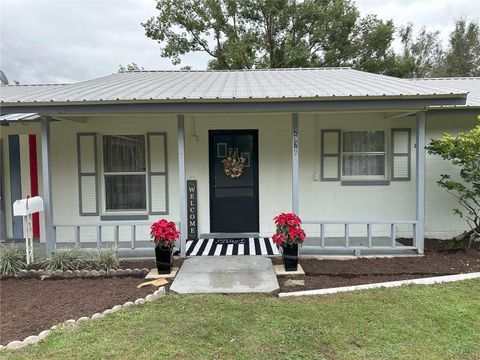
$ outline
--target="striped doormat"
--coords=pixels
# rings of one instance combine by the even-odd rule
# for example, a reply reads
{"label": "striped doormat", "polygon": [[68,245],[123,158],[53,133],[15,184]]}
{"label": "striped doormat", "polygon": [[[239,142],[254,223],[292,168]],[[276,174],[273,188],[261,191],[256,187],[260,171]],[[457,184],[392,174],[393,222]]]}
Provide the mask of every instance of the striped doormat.
{"label": "striped doormat", "polygon": [[220,256],[243,255],[280,255],[277,247],[270,238],[243,238],[239,239],[225,238],[216,238],[214,239],[200,239],[187,241],[187,256]]}

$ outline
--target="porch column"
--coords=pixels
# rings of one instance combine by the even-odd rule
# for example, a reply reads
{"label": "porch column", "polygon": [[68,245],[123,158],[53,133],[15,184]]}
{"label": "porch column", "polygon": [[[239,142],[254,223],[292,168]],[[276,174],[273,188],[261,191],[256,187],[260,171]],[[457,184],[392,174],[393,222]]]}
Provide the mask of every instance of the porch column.
{"label": "porch column", "polygon": [[419,254],[424,254],[424,239],[425,217],[425,139],[425,134],[426,116],[424,111],[416,113],[416,219],[418,223],[415,227],[415,241]]}
{"label": "porch column", "polygon": [[187,190],[186,185],[185,157],[185,139],[184,114],[178,114],[177,117],[178,139],[178,160],[179,182],[179,203],[180,225],[180,255],[185,258],[186,254],[186,249],[187,227],[187,213],[186,194]]}
{"label": "porch column", "polygon": [[42,163],[43,198],[44,204],[44,215],[46,247],[46,257],[49,259],[55,247],[55,237],[53,225],[53,205],[52,198],[51,175],[50,150],[50,118],[42,115],[41,122],[41,141]]}
{"label": "porch column", "polygon": [[298,129],[298,113],[292,113],[292,210],[295,214],[299,215],[299,164]]}

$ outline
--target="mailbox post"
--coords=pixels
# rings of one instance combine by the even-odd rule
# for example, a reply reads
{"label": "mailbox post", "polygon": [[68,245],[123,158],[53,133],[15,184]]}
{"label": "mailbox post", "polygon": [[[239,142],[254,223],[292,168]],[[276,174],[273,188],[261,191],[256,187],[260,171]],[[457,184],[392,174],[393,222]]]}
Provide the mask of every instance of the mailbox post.
{"label": "mailbox post", "polygon": [[26,199],[16,200],[13,204],[13,212],[14,216],[23,216],[23,230],[25,239],[26,249],[27,266],[34,262],[33,249],[33,242],[32,219],[32,214],[43,211],[43,202],[42,197],[36,196],[31,198],[27,197]]}

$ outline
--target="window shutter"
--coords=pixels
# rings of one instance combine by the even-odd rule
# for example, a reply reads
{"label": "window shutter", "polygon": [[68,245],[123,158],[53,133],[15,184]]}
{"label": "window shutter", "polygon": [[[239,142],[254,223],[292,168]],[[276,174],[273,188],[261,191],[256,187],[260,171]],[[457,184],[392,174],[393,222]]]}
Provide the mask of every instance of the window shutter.
{"label": "window shutter", "polygon": [[340,149],[341,139],[341,130],[337,129],[329,129],[321,131],[321,181],[339,181],[341,176],[340,171],[340,160],[341,153]]}
{"label": "window shutter", "polygon": [[411,177],[411,130],[407,129],[394,128],[392,131],[392,167],[391,169],[392,173],[391,177],[392,181],[409,181]]}
{"label": "window shutter", "polygon": [[99,214],[98,172],[97,146],[96,133],[77,133],[77,149],[78,171],[78,176],[79,184],[78,188],[79,194],[79,212],[81,216],[94,216]]}
{"label": "window shutter", "polygon": [[151,133],[147,133],[147,145],[148,167],[148,171],[147,175],[148,179],[149,203],[149,214],[156,215],[161,215],[168,214],[168,173],[167,150],[167,133]]}

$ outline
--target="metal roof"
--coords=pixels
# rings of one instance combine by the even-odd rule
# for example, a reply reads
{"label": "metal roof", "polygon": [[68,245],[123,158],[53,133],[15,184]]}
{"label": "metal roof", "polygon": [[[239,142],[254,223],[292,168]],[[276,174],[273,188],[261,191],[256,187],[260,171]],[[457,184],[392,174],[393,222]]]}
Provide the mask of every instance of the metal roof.
{"label": "metal roof", "polygon": [[25,121],[31,121],[40,119],[40,115],[36,113],[15,113],[13,114],[8,114],[0,116],[0,122]]}
{"label": "metal roof", "polygon": [[441,106],[444,107],[480,107],[480,77],[451,77],[449,78],[424,78],[410,79],[410,80],[420,84],[426,84],[432,86],[438,86],[445,87],[458,90],[468,91],[466,103],[464,106],[460,105],[455,105]]}
{"label": "metal roof", "polygon": [[1,99],[9,97],[13,97],[30,94],[30,95],[38,93],[44,93],[53,88],[57,88],[66,85],[64,84],[37,84],[33,85],[0,85],[0,97]]}
{"label": "metal roof", "polygon": [[304,69],[286,69],[219,71],[139,71],[118,73],[82,82],[60,86],[46,86],[37,91],[11,94],[2,90],[1,101],[3,105],[37,104],[74,103],[161,102],[241,101],[264,101],[307,100],[367,98],[380,98],[389,97],[400,98],[433,97],[464,98],[466,92],[462,90],[454,90],[444,87],[355,70],[348,68],[306,68]]}

